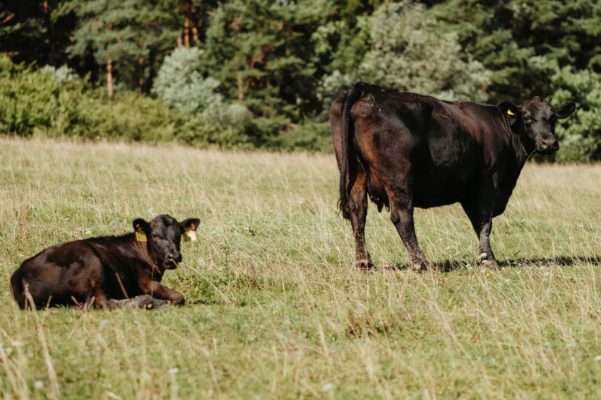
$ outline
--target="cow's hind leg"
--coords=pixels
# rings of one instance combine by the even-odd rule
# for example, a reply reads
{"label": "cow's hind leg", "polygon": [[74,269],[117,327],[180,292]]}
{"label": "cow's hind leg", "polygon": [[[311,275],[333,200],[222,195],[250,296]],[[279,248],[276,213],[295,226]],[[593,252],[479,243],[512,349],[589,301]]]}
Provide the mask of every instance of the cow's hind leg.
{"label": "cow's hind leg", "polygon": [[368,206],[367,197],[367,177],[363,169],[359,165],[356,177],[351,190],[346,209],[346,217],[351,221],[355,242],[355,259],[356,266],[363,270],[371,270],[375,269],[365,245],[365,226]]}
{"label": "cow's hind leg", "polygon": [[388,192],[391,207],[390,214],[391,221],[395,226],[411,258],[411,268],[418,271],[425,270],[430,266],[419,245],[415,232],[413,216],[413,205],[411,191],[407,188],[399,189],[397,188]]}

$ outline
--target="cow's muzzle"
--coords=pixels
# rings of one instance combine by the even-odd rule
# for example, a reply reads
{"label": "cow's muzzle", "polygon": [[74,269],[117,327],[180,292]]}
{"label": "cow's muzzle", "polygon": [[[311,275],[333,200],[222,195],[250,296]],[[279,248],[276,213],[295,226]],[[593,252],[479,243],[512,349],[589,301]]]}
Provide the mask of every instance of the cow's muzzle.
{"label": "cow's muzzle", "polygon": [[547,139],[542,139],[541,144],[539,152],[540,152],[544,154],[551,154],[556,152],[559,148],[559,144],[556,138],[549,138]]}
{"label": "cow's muzzle", "polygon": [[182,260],[181,254],[172,254],[174,253],[167,255],[165,262],[165,265],[166,269],[176,269],[179,262],[183,261]]}

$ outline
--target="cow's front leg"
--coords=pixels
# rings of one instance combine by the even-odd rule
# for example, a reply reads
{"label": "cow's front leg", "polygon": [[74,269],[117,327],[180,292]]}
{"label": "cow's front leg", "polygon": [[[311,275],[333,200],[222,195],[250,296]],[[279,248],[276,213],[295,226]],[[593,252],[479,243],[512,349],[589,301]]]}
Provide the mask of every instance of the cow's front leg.
{"label": "cow's front leg", "polygon": [[480,232],[478,233],[479,239],[479,255],[478,259],[481,264],[488,267],[493,268],[498,268],[498,264],[496,260],[490,245],[490,234],[492,230],[492,214],[482,219],[483,220],[480,225]]}
{"label": "cow's front leg", "polygon": [[395,226],[411,258],[411,268],[417,271],[422,271],[429,268],[429,264],[419,245],[415,232],[413,216],[413,208],[411,195],[406,192],[395,191],[390,197],[391,203],[391,208],[390,217],[392,222]]}
{"label": "cow's front leg", "polygon": [[185,302],[184,296],[180,293],[165,286],[156,281],[148,279],[143,279],[139,281],[140,288],[142,291],[144,293],[163,300],[167,300],[176,305],[183,305]]}
{"label": "cow's front leg", "polygon": [[471,207],[464,205],[463,207],[471,222],[474,230],[478,237],[479,241],[479,253],[478,260],[481,265],[495,269],[499,267],[490,245],[490,236],[492,229],[492,208],[491,204],[484,204],[479,207]]}

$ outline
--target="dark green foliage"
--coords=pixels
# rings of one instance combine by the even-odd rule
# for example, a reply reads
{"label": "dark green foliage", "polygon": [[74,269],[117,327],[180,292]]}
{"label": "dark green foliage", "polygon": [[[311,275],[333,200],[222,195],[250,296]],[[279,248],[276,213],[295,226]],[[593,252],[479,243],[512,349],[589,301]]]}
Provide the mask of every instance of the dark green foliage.
{"label": "dark green foliage", "polygon": [[303,116],[318,109],[319,103],[316,98],[317,77],[323,72],[322,65],[318,62],[311,36],[320,26],[324,7],[321,2],[302,0],[295,2],[275,2],[264,0],[253,2],[237,0],[225,3],[215,10],[208,27],[206,48],[207,73],[221,82],[227,98],[241,100],[257,116],[267,118],[286,117],[292,122],[299,122]]}
{"label": "dark green foliage", "polygon": [[288,150],[304,150],[324,152],[332,152],[330,125],[326,122],[316,122],[313,120],[305,120],[303,123],[278,136],[273,142],[273,146]]}
{"label": "dark green foliage", "polygon": [[[572,99],[579,106],[575,115],[557,126],[562,145],[557,160],[601,160],[601,121],[597,111],[601,105],[601,2],[594,0],[502,0],[405,0],[395,3],[378,0],[361,1],[323,0],[230,0],[21,0],[0,3],[0,51],[32,67],[13,66],[2,60],[0,129],[25,135],[38,134],[96,137],[122,137],[132,140],[182,140],[195,146],[254,147],[319,150],[330,150],[326,117],[331,98],[357,79],[388,86],[446,97],[494,103],[508,99],[517,102],[536,94],[550,98],[555,104]],[[36,70],[47,65],[72,67],[82,78],[61,83]],[[107,99],[100,88],[106,84],[108,62],[112,65],[115,99]],[[156,79],[162,65],[164,73]]]}
{"label": "dark green foliage", "polygon": [[154,143],[174,140],[177,134],[178,121],[168,107],[162,102],[134,92],[116,93],[114,100],[100,95],[94,96],[85,96],[78,109],[78,122],[73,132],[75,136],[97,140],[102,139],[120,139],[128,141],[142,141]]}
{"label": "dark green foliage", "polygon": [[162,100],[151,98],[140,93],[129,91],[118,92],[109,100],[101,89],[93,89],[85,81],[60,79],[62,75],[68,78],[64,71],[36,70],[12,63],[8,57],[0,55],[0,131],[24,136],[39,135],[53,137],[68,136],[94,140],[113,139],[156,143],[177,140],[201,147],[213,146],[228,147],[252,147],[264,144],[254,139],[257,135],[246,110],[235,105],[223,106],[223,112],[216,111],[189,117],[169,108]]}
{"label": "dark green foliage", "polygon": [[378,8],[368,20],[370,47],[355,74],[362,80],[403,91],[425,93],[452,100],[469,98],[477,101],[486,100],[487,96],[484,90],[489,80],[490,73],[479,62],[472,60],[470,56],[463,53],[454,33],[443,30],[438,20],[427,13],[425,7],[410,0],[397,3],[386,4]]}
{"label": "dark green foliage", "polygon": [[68,49],[70,56],[83,60],[91,55],[98,66],[105,66],[110,60],[113,65],[115,80],[130,88],[149,89],[160,64],[169,49],[175,47],[178,34],[177,14],[171,12],[178,9],[176,1],[164,0],[147,1],[133,0],[92,0],[88,1],[72,0],[65,3],[62,8],[63,12],[72,11],[78,16],[78,24],[73,34],[73,43]]}
{"label": "dark green foliage", "polygon": [[79,80],[62,82],[52,74],[42,70],[34,71],[21,65],[15,65],[4,55],[0,60],[0,129],[4,132],[13,133],[24,136],[36,134],[47,136],[73,136],[94,139],[112,138],[138,141],[141,140],[155,142],[174,139],[176,122],[170,110],[162,102],[131,92],[120,95],[112,101],[92,90],[86,88],[85,82]]}
{"label": "dark green foliage", "polygon": [[178,139],[182,142],[201,148],[213,146],[223,148],[241,148],[248,149],[260,146],[262,144],[257,141],[253,134],[250,124],[243,124],[238,126],[225,124],[208,120],[201,115],[197,115],[192,118],[186,120],[179,130]]}
{"label": "dark green foliage", "polygon": [[569,65],[578,71],[589,68],[601,73],[601,68],[598,64],[601,51],[601,42],[599,38],[601,31],[601,3],[595,0],[582,0],[566,2],[557,0],[545,1],[530,0],[516,1],[485,2],[474,0],[448,0],[436,6],[430,11],[449,24],[449,29],[456,31],[465,50],[470,53],[486,67],[493,72],[488,90],[491,100],[500,100],[510,98],[517,99],[536,94],[550,95],[551,76],[542,75],[531,67],[531,57],[545,56],[554,61],[561,67]]}
{"label": "dark green foliage", "polygon": [[31,135],[35,132],[47,130],[53,127],[64,127],[72,125],[64,120],[76,121],[75,111],[81,99],[81,85],[77,83],[68,83],[62,84],[47,73],[40,70],[34,71],[21,65],[13,64],[7,56],[0,55],[0,131],[27,136]]}
{"label": "dark green foliage", "polygon": [[73,29],[76,22],[75,16],[68,12],[60,12],[59,7],[65,1],[57,0],[10,0],[0,2],[0,52],[6,52],[16,61],[24,61],[28,63],[58,65],[63,64],[66,59],[66,49],[69,44],[69,34]]}
{"label": "dark green foliage", "polygon": [[190,48],[181,47],[176,49],[166,57],[154,82],[152,92],[164,100],[174,108],[183,113],[196,113],[206,111],[213,107],[220,107],[223,103],[223,97],[214,91],[220,86],[220,82],[210,77],[204,78],[202,74],[202,66],[201,57],[203,53],[200,49],[194,47]]}

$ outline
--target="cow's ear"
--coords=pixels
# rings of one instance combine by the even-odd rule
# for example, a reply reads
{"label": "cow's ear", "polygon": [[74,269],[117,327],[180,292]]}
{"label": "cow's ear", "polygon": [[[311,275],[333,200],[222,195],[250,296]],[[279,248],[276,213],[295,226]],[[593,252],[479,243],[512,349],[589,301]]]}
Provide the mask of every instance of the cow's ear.
{"label": "cow's ear", "polygon": [[574,102],[566,102],[560,106],[555,109],[555,116],[560,119],[566,118],[572,114],[575,110],[576,106]]}
{"label": "cow's ear", "polygon": [[179,223],[182,229],[182,235],[184,242],[189,241],[196,241],[196,236],[195,232],[198,227],[200,223],[200,219],[196,218],[189,218]]}
{"label": "cow's ear", "polygon": [[184,231],[196,231],[200,223],[200,219],[196,218],[189,218],[179,223],[180,224]]}
{"label": "cow's ear", "polygon": [[143,219],[139,218],[133,221],[132,225],[135,232],[139,232],[140,231],[145,232],[149,232],[150,231],[150,227],[148,222]]}
{"label": "cow's ear", "polygon": [[511,102],[505,101],[498,104],[497,106],[503,116],[507,118],[512,127],[518,120],[521,113],[519,107]]}

